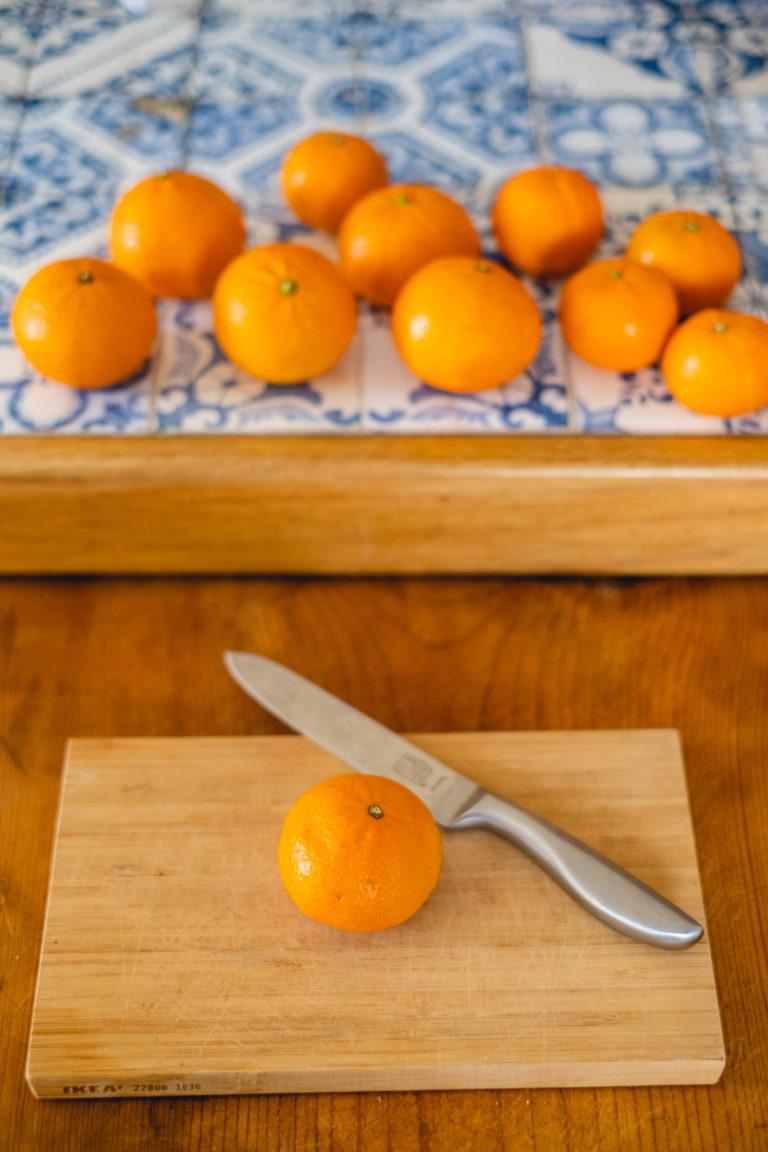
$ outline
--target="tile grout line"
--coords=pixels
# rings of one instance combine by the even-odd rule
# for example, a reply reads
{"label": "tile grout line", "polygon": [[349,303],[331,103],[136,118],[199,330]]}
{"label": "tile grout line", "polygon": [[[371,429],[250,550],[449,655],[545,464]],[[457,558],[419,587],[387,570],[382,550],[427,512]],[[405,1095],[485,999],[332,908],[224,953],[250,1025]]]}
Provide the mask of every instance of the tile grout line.
{"label": "tile grout line", "polygon": [[[547,156],[547,139],[546,124],[535,83],[530,63],[528,24],[528,13],[524,4],[520,4],[519,8],[515,10],[510,7],[511,19],[517,19],[519,24],[521,53],[523,61],[527,97],[530,110],[537,164],[545,163]],[[561,349],[567,402],[567,423],[563,433],[578,433],[580,429],[580,414],[572,378],[570,353],[563,339],[555,310],[555,339]]]}
{"label": "tile grout line", "polygon": [[0,209],[4,204],[17,149],[21,138],[22,128],[26,117],[27,105],[29,101],[29,87],[31,74],[37,50],[38,39],[42,31],[44,13],[50,0],[41,0],[38,15],[36,28],[33,40],[33,50],[24,74],[24,80],[23,89],[10,99],[18,101],[21,111],[18,122],[11,136],[11,141],[4,173],[0,174]]}
{"label": "tile grout line", "polygon": [[[192,50],[189,69],[185,83],[186,92],[182,99],[185,112],[185,121],[180,150],[180,168],[187,171],[189,163],[191,128],[196,102],[193,94],[195,74],[199,59],[203,21],[210,6],[210,0],[202,0],[197,17],[197,31]],[[169,309],[163,299],[156,305],[158,313],[158,334],[150,361],[149,402],[147,417],[147,436],[156,437],[160,434],[158,409],[160,380],[161,346],[166,333],[165,320]]]}
{"label": "tile grout line", "polygon": [[[741,217],[736,189],[730,177],[723,144],[722,135],[716,119],[713,102],[717,97],[716,87],[701,83],[701,102],[708,134],[713,144],[720,181],[733,214],[733,218],[737,229],[741,228]],[[751,304],[760,308],[764,314],[768,308],[768,300],[764,296],[759,277],[753,273],[750,262],[741,255],[749,278],[745,285]],[[702,42],[698,34],[695,11],[687,0],[682,0],[680,8],[684,21],[689,30],[694,51],[697,52]],[[733,99],[738,107],[740,120],[743,124],[742,100],[735,94],[727,98]]]}
{"label": "tile grout line", "polygon": [[[352,435],[365,435],[368,431],[368,403],[365,382],[365,371],[367,360],[367,341],[368,325],[365,323],[368,305],[357,300],[357,332],[359,336],[357,352],[357,398],[359,421],[357,428]],[[365,38],[360,28],[355,25],[350,46],[349,61],[350,73],[353,83],[358,74],[364,98],[356,108],[354,121],[356,130],[366,139],[368,132],[368,103],[366,89],[367,64],[365,50]],[[353,6],[351,2],[348,9],[348,19],[353,17]]]}

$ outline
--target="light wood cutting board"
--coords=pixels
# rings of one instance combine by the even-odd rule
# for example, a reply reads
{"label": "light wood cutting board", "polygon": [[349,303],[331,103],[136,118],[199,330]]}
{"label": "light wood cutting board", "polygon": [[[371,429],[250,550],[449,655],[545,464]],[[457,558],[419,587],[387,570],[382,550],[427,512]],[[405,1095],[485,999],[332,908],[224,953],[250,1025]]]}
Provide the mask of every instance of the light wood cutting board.
{"label": "light wood cutting board", "polygon": [[[27,1070],[29,1085],[38,1097],[70,1098],[310,1091],[711,1083],[718,1079],[725,1060],[708,938],[682,954],[657,950],[619,936],[586,914],[522,854],[491,833],[475,830],[444,834],[444,865],[436,890],[414,919],[395,929],[362,936],[310,922],[289,902],[276,869],[276,843],[284,815],[301,791],[346,766],[299,736],[73,741],[68,753]],[[489,788],[553,820],[623,865],[700,920],[704,915],[678,736],[668,731],[485,733],[416,736],[413,741]]]}

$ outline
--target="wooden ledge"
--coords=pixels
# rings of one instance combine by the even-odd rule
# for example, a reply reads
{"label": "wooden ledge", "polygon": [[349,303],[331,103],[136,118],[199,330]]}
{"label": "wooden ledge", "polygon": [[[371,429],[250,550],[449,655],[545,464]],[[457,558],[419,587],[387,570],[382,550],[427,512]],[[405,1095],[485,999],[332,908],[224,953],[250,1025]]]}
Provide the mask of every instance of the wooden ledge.
{"label": "wooden ledge", "polygon": [[764,439],[526,437],[254,437],[5,438],[0,449],[0,574],[125,573],[466,574],[755,574],[768,572],[768,442]]}

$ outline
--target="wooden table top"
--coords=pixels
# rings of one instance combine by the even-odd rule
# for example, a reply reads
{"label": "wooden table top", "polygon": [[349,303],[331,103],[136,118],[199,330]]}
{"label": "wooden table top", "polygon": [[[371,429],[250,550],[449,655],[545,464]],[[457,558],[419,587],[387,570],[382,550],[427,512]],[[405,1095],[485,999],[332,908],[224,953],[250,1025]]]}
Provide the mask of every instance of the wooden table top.
{"label": "wooden table top", "polygon": [[[768,1145],[767,955],[768,795],[768,581],[762,579],[617,581],[408,579],[355,580],[285,579],[93,580],[79,579],[0,582],[0,1105],[0,1144],[15,1152],[116,1149],[179,1152],[194,1148],[283,1152],[378,1152],[584,1149],[764,1150]],[[24,1084],[24,1068],[64,742],[69,736],[235,735],[284,731],[235,687],[220,665],[223,648],[255,648],[300,670],[393,728],[408,731],[677,727],[682,735],[728,1060],[721,1082],[711,1087],[313,1095],[98,1102],[37,1102]]]}

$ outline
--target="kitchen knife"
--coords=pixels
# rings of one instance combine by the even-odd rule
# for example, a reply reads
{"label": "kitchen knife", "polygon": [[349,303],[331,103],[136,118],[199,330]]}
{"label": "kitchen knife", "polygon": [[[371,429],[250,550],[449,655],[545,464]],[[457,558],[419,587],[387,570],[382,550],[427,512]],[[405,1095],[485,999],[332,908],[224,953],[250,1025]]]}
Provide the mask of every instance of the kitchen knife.
{"label": "kitchen knife", "polygon": [[521,849],[589,913],[623,935],[660,948],[680,951],[699,941],[704,930],[698,922],[629,873],[556,826],[496,796],[323,689],[276,662],[254,654],[227,651],[224,662],[233,678],[251,697],[293,729],[306,736],[360,772],[388,777],[410,788],[426,804],[440,828],[449,831],[480,827],[499,834]]}

